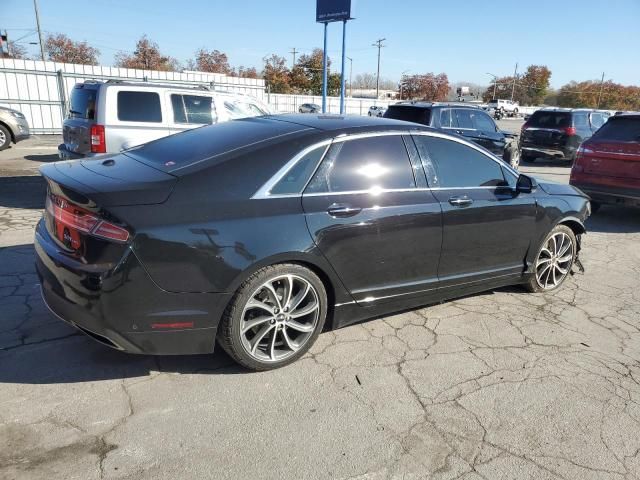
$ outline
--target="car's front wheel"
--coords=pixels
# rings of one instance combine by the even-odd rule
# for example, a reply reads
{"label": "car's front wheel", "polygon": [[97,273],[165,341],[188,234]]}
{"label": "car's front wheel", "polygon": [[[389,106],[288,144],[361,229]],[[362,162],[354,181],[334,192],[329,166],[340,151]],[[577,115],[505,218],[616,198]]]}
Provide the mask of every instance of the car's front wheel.
{"label": "car's front wheel", "polygon": [[539,250],[535,261],[533,274],[526,286],[527,290],[534,292],[550,291],[559,287],[564,281],[570,272],[577,255],[577,241],[574,232],[568,227],[564,225],[558,225],[549,233]]}
{"label": "car's front wheel", "polygon": [[219,329],[218,342],[232,358],[245,367],[254,370],[267,370],[281,367],[298,359],[310,348],[323,328],[327,313],[327,296],[323,283],[314,272],[300,265],[294,264],[278,264],[261,269],[249,277],[240,287],[224,313]]}
{"label": "car's front wheel", "polygon": [[503,155],[503,160],[513,168],[517,170],[520,162],[520,150],[515,142],[511,142],[505,149]]}

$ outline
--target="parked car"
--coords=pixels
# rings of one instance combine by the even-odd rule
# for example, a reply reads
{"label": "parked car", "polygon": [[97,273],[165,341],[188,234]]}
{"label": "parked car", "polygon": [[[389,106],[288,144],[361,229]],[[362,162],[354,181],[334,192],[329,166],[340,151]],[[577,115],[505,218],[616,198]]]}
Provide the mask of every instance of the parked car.
{"label": "parked car", "polygon": [[488,110],[494,110],[498,111],[503,115],[517,115],[519,111],[519,103],[511,100],[497,99],[493,99],[488,102]]}
{"label": "parked car", "polygon": [[29,137],[30,135],[30,131],[28,123],[24,115],[19,111],[4,107],[0,107],[0,151],[9,147],[12,142],[16,143]]}
{"label": "parked car", "polygon": [[492,152],[514,168],[519,166],[519,152],[515,135],[500,130],[494,121],[482,108],[454,103],[410,102],[401,102],[389,106],[383,117],[413,122],[439,129],[447,133],[458,134],[474,142]]}
{"label": "parked car", "polygon": [[315,104],[311,103],[305,103],[299,106],[299,113],[320,113],[322,109],[320,105]]}
{"label": "parked car", "polygon": [[634,114],[622,114],[611,117],[592,137],[584,142],[577,151],[576,159],[571,171],[570,184],[577,187],[590,196],[593,211],[598,210],[601,204],[618,204],[640,206],[640,113]]}
{"label": "parked car", "polygon": [[376,105],[369,107],[368,112],[368,116],[381,117],[382,117],[387,109],[387,107],[383,106],[374,106]]}
{"label": "parked car", "polygon": [[223,122],[236,119],[269,114],[269,108],[255,98],[246,95],[214,91],[204,87],[200,88],[137,82],[108,81],[104,82],[86,82],[77,84],[72,91],[68,116],[63,123],[63,143],[58,146],[60,159],[70,159],[109,153],[115,153],[166,136],[208,124]]}
{"label": "parked car", "polygon": [[149,354],[188,354],[212,352],[216,341],[239,363],[256,371],[279,367],[302,357],[326,325],[335,328],[375,316],[511,284],[523,284],[530,292],[558,289],[576,262],[589,205],[586,196],[572,186],[540,182],[518,173],[476,144],[440,131],[400,121],[360,117],[295,114],[255,118],[204,127],[163,138],[119,154],[93,159],[47,164],[40,169],[48,184],[45,213],[35,232],[36,264],[45,303],[60,317],[103,344],[129,352]]}
{"label": "parked car", "polygon": [[520,158],[524,161],[532,161],[539,157],[554,158],[569,161],[573,161],[579,146],[583,141],[591,137],[593,133],[605,123],[609,117],[609,113],[602,111],[582,109],[545,108],[535,111],[521,128],[520,143]]}

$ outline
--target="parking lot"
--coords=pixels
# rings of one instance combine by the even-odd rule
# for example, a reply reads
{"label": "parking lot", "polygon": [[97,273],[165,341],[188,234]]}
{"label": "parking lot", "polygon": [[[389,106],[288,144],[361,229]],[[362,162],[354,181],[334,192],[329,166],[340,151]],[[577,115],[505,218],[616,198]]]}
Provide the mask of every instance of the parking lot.
{"label": "parking lot", "polygon": [[[111,350],[76,332],[49,313],[41,300],[33,263],[33,230],[43,207],[44,185],[37,173],[38,164],[55,160],[57,137],[32,139],[0,153],[0,478],[131,479],[221,478],[480,479],[640,479],[640,216],[636,210],[605,206],[589,220],[581,256],[586,272],[572,277],[554,294],[529,294],[513,286],[359,324],[323,334],[303,359],[280,370],[252,374],[236,366],[220,348],[212,355],[185,357],[135,356]],[[522,165],[521,171],[560,182],[568,182],[569,169],[565,164],[543,161]],[[501,128],[518,131],[522,121],[502,120]]]}

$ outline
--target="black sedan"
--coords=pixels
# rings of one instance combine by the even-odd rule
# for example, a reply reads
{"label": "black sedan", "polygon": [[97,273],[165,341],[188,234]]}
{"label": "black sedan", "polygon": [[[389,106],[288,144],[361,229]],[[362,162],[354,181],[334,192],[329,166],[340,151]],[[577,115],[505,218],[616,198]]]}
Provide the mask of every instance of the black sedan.
{"label": "black sedan", "polygon": [[589,206],[588,200],[577,188],[541,182],[517,173],[486,150],[461,138],[402,121],[361,117],[284,115],[240,120],[196,129],[148,143],[120,154],[87,160],[59,162],[40,168],[49,185],[45,213],[36,230],[36,262],[45,301],[56,315],[106,345],[129,352],[148,354],[212,353],[216,340],[239,364],[260,371],[281,366],[302,357],[325,327],[335,328],[379,315],[512,284],[521,284],[533,292],[558,288],[576,263]]}

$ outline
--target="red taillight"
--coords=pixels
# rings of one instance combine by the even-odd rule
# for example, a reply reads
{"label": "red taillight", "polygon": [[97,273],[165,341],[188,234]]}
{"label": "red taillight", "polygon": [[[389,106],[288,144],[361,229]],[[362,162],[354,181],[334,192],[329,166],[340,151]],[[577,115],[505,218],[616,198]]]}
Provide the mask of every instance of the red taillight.
{"label": "red taillight", "polygon": [[563,130],[563,131],[566,135],[571,136],[576,135],[576,128],[574,127],[565,127]]}
{"label": "red taillight", "polygon": [[103,125],[96,124],[92,125],[90,130],[91,146],[91,153],[106,153],[105,130]]}
{"label": "red taillight", "polygon": [[46,211],[53,221],[54,231],[56,238],[69,248],[76,249],[80,248],[81,244],[80,232],[86,234],[117,242],[126,242],[129,238],[129,232],[125,229],[109,222],[101,218],[93,213],[81,208],[54,194],[50,194],[47,198],[46,203]]}

